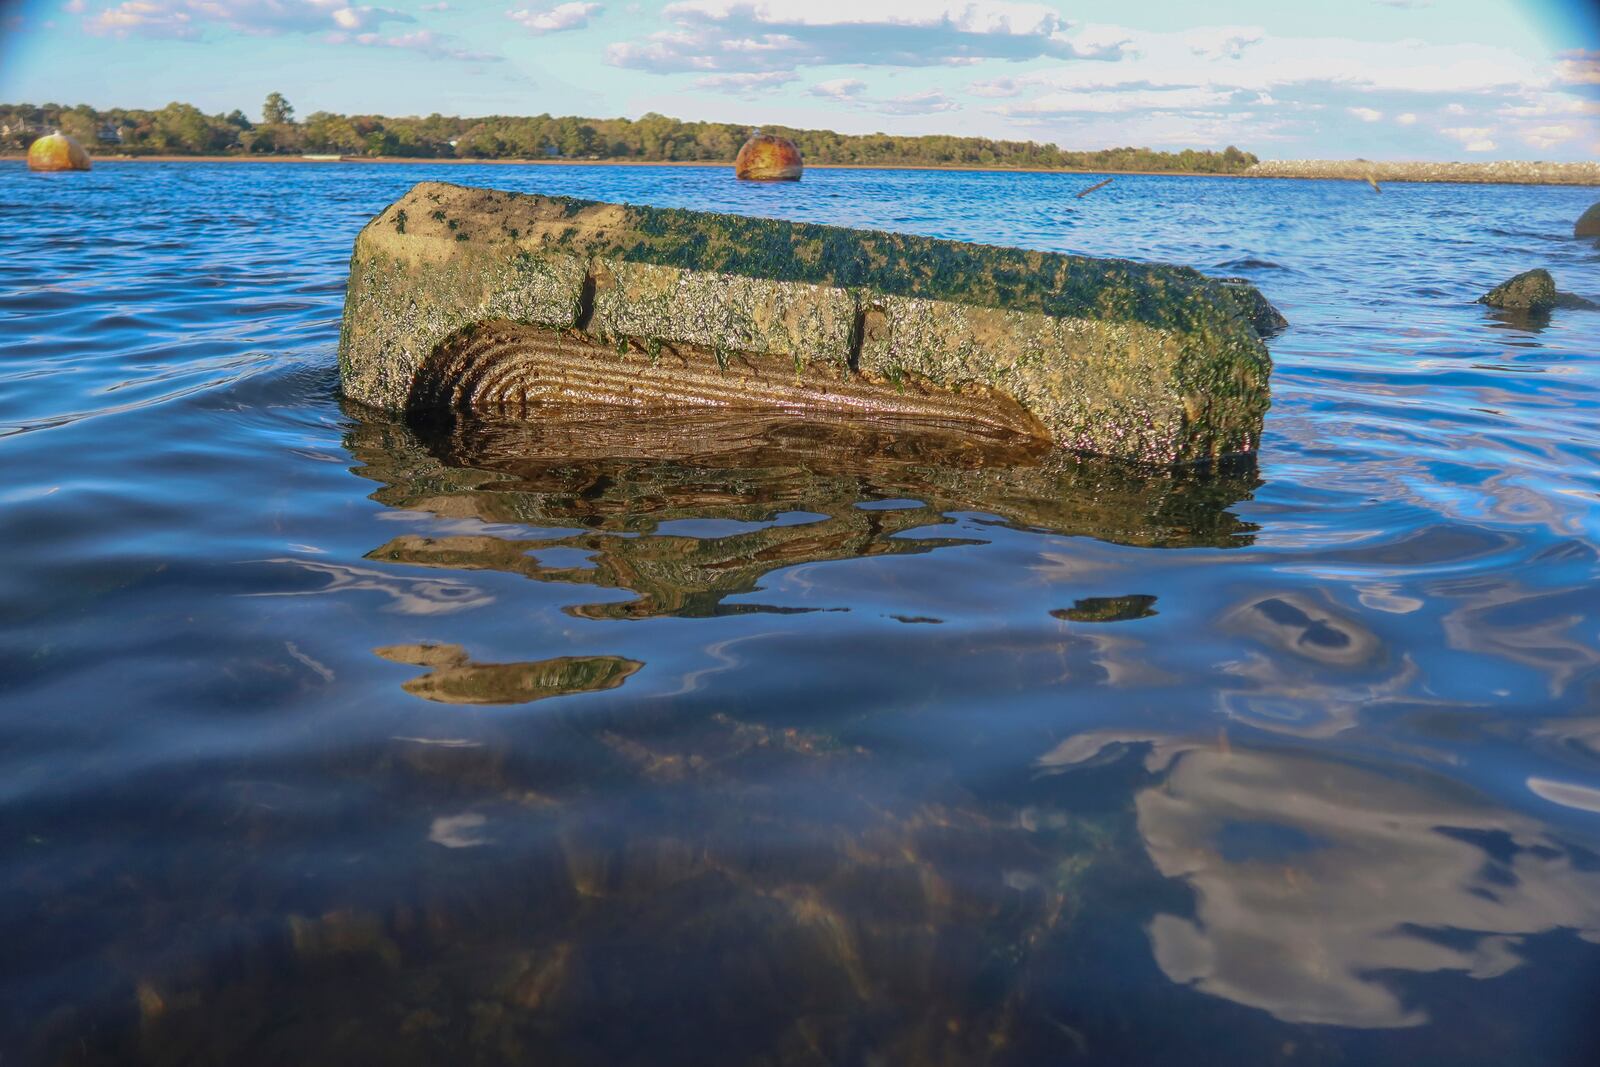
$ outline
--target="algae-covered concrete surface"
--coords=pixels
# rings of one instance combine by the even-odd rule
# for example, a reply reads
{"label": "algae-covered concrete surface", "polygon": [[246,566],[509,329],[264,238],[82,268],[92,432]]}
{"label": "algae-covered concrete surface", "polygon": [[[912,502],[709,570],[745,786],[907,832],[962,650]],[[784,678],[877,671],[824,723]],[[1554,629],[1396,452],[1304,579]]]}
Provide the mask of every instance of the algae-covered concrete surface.
{"label": "algae-covered concrete surface", "polygon": [[1046,438],[1060,447],[1157,463],[1200,461],[1255,449],[1267,406],[1270,360],[1255,326],[1264,322],[1260,294],[1208,279],[1192,269],[957,243],[913,236],[744,217],[516,194],[425,181],[368,223],[355,243],[341,339],[340,364],[345,391],[353,399],[384,409],[619,404],[638,407],[737,406],[924,414],[947,421],[970,419]]}

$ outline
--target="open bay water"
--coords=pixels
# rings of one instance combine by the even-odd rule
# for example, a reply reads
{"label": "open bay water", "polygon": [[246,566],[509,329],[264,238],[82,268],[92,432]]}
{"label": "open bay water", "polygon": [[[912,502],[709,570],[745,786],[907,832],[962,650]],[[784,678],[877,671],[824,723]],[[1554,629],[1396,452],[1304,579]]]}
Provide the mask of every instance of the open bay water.
{"label": "open bay water", "polygon": [[[13,1063],[1061,1064],[1594,1064],[1600,1055],[1600,312],[1518,320],[1471,303],[1513,273],[1544,265],[1564,289],[1600,299],[1600,247],[1570,234],[1595,190],[1138,177],[1074,200],[1097,176],[816,170],[797,185],[742,186],[721,168],[102,163],[89,173],[40,176],[0,167],[0,1062]],[[1149,475],[1093,459],[1051,468],[1002,444],[952,440],[926,426],[626,416],[412,425],[340,402],[334,354],[351,242],[367,218],[421,179],[746,213],[1195,266],[1253,280],[1293,323],[1273,340],[1273,404],[1256,464],[1208,474]]]}

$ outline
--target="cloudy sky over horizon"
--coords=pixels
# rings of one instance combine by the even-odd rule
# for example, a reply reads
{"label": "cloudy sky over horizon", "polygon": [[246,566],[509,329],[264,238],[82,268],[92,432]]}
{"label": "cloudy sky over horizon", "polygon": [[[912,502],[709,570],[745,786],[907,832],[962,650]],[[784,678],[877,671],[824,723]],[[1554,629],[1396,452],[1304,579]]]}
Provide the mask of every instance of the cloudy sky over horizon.
{"label": "cloudy sky over horizon", "polygon": [[282,90],[302,116],[316,110],[384,113],[637,115],[654,110],[682,118],[831,128],[847,132],[946,133],[1048,141],[1076,149],[1131,144],[1163,148],[1238,145],[1267,158],[1586,159],[1600,157],[1600,6],[1580,0],[1368,0],[1290,5],[1264,0],[1195,5],[1175,0],[1016,2],[1012,0],[555,0],[391,0],[384,5],[321,0],[59,0],[4,7],[0,100],[156,107],[176,98],[215,112],[241,108],[254,115],[267,91]]}

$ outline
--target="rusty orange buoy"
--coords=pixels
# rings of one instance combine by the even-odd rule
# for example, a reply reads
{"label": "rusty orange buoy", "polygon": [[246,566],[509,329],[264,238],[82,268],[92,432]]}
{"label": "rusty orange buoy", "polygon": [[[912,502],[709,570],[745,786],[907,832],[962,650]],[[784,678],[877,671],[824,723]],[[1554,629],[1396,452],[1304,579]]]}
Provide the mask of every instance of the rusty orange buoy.
{"label": "rusty orange buoy", "polygon": [[757,181],[792,181],[801,179],[803,167],[800,152],[792,141],[779,136],[756,133],[741,147],[734,164],[736,179]]}
{"label": "rusty orange buoy", "polygon": [[92,167],[89,155],[79,142],[59,131],[36,139],[29,148],[27,157],[29,170],[47,172],[80,170],[85,172]]}

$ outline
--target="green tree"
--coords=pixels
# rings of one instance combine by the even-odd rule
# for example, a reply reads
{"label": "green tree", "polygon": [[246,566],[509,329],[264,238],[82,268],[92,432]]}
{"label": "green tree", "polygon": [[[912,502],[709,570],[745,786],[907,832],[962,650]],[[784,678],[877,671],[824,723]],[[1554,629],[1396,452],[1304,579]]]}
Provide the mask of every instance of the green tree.
{"label": "green tree", "polygon": [[61,113],[56,124],[61,132],[79,141],[86,149],[93,151],[97,145],[100,126],[95,112],[83,105]]}
{"label": "green tree", "polygon": [[360,152],[366,147],[366,143],[350,120],[343,116],[324,112],[316,112],[309,116],[304,124],[304,146],[309,151],[323,153],[334,152],[342,154]]}
{"label": "green tree", "polygon": [[210,118],[191,105],[173,101],[154,115],[154,127],[152,139],[156,148],[173,154],[203,154],[223,148],[233,140],[234,129],[221,121]]}
{"label": "green tree", "polygon": [[262,108],[263,123],[270,125],[288,124],[293,121],[294,109],[287,99],[279,92],[272,92],[266,98]]}
{"label": "green tree", "polygon": [[[425,118],[317,113],[296,124],[292,105],[278,92],[266,98],[262,123],[254,125],[239,111],[210,117],[188,104],[174,103],[158,111],[114,108],[98,112],[84,104],[69,108],[57,103],[0,105],[0,148],[23,149],[39,132],[59,127],[89,144],[104,127],[119,131],[122,151],[191,154],[225,151],[289,154],[311,151],[425,158],[540,158],[550,155],[658,161],[731,161],[750,130],[730,123],[688,122],[651,112],[636,120],[552,115],[460,117],[431,114]],[[1052,144],[973,137],[864,135],[770,126],[765,131],[795,140],[807,163],[1021,167],[1091,171],[1126,170],[1240,173],[1258,161],[1256,156],[1230,145],[1220,152],[1208,150],[1158,151],[1129,145],[1094,151],[1067,151]]]}

